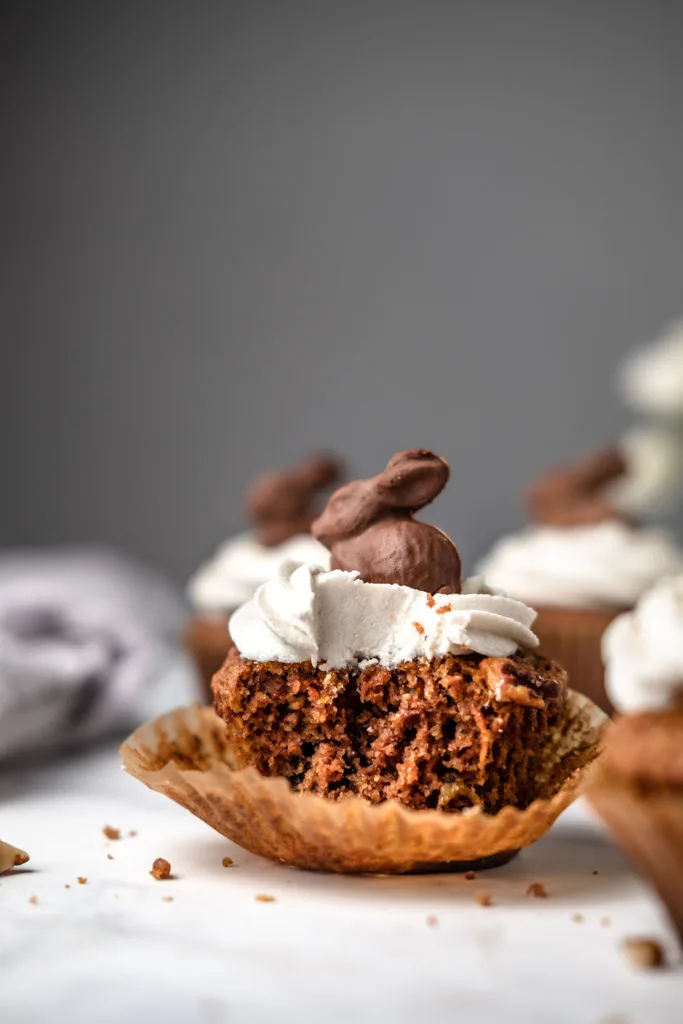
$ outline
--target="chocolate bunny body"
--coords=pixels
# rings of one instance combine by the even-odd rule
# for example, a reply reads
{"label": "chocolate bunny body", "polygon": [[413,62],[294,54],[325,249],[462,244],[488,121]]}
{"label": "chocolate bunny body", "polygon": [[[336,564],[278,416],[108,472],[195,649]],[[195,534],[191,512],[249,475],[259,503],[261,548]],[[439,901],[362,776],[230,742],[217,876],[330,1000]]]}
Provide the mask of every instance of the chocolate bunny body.
{"label": "chocolate bunny body", "polygon": [[618,448],[608,448],[587,456],[575,463],[541,475],[528,489],[526,497],[527,508],[531,518],[542,524],[558,526],[589,525],[609,520],[625,518],[604,495],[605,486],[624,474],[628,468],[623,453]]}
{"label": "chocolate bunny body", "polygon": [[314,455],[288,470],[271,471],[259,478],[246,494],[245,507],[248,515],[253,523],[257,539],[261,544],[271,547],[282,543],[296,535],[308,533],[317,513],[315,505],[319,492],[337,482],[341,476],[342,468],[340,461],[329,455]]}
{"label": "chocolate bunny body", "polygon": [[434,526],[413,519],[414,512],[428,504],[441,492],[449,477],[449,467],[444,459],[427,450],[413,449],[395,454],[383,472],[370,479],[355,481],[340,488],[332,495],[324,512],[311,526],[312,534],[330,549],[332,554],[331,569],[357,570],[364,582],[398,584],[431,593],[459,593],[461,589],[461,559],[456,547],[447,535]]}

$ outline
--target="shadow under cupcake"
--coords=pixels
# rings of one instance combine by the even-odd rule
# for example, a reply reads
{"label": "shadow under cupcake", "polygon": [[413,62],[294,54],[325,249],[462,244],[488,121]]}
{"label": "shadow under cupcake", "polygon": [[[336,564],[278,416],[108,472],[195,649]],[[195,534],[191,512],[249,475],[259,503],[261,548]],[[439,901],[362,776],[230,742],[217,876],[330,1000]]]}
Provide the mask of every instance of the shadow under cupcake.
{"label": "shadow under cupcake", "polygon": [[480,579],[462,581],[458,549],[444,533],[414,519],[413,513],[436,497],[448,480],[448,464],[429,451],[413,450],[394,456],[383,473],[339,489],[312,531],[331,551],[331,571],[289,562],[230,618],[234,648],[213,683],[216,713],[207,708],[185,708],[138,730],[121,749],[125,768],[135,777],[187,807],[221,833],[254,853],[299,867],[346,872],[401,872],[497,866],[540,837],[578,794],[584,770],[598,753],[604,717],[586,698],[567,690],[565,669],[534,653],[533,610],[520,602],[490,592]]}

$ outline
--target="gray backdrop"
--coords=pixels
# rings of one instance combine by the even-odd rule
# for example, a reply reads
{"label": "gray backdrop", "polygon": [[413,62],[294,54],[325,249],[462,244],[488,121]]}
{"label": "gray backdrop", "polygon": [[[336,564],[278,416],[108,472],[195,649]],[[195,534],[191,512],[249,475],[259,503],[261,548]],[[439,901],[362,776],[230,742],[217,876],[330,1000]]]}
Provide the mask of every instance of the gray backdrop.
{"label": "gray backdrop", "polygon": [[0,538],[3,544],[105,539],[184,577],[220,538],[241,526],[239,493],[256,470],[296,458],[314,445],[337,448],[359,476],[374,472],[401,446],[432,446],[452,461],[452,483],[433,516],[455,536],[468,564],[498,533],[520,524],[519,488],[542,466],[611,438],[631,419],[614,394],[613,371],[621,355],[682,311],[683,183],[681,7],[654,3],[298,3],[3,3],[1,7],[2,224],[0,423],[3,444]]}

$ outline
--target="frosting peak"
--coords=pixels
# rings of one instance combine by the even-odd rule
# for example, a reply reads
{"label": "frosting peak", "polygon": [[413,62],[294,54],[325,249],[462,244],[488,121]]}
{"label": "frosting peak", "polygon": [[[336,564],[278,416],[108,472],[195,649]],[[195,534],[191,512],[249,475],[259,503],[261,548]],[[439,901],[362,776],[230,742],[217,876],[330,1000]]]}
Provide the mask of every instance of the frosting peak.
{"label": "frosting peak", "polygon": [[663,581],[649,591],[638,603],[634,610],[619,616],[608,628],[603,636],[602,647],[606,668],[606,688],[611,701],[618,710],[625,712],[664,709],[672,705],[678,693],[683,693],[683,573]]}
{"label": "frosting peak", "polygon": [[364,582],[357,572],[327,571],[292,561],[282,565],[277,577],[261,586],[252,599],[233,614],[229,626],[232,639],[242,656],[251,660],[290,663],[309,660],[328,668],[350,668],[376,661],[390,669],[406,661],[473,652],[488,656],[510,657],[519,647],[534,647],[539,643],[531,628],[536,612],[522,603],[489,590],[478,577],[464,582],[462,594],[432,594],[402,585]]}

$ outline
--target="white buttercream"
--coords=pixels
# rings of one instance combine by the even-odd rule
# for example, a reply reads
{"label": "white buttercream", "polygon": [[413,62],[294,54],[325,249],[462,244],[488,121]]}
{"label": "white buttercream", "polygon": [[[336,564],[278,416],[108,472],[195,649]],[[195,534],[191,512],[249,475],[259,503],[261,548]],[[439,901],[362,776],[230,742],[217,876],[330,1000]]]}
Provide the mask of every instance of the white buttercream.
{"label": "white buttercream", "polygon": [[278,576],[260,587],[252,599],[234,613],[228,624],[233,641],[244,658],[257,661],[297,662],[306,660],[330,668],[347,668],[377,662],[391,669],[402,662],[473,652],[488,656],[508,657],[520,647],[534,647],[539,642],[530,628],[537,614],[528,606],[487,589],[480,577],[464,582],[462,595],[433,595],[400,585],[364,583],[357,574],[338,570],[326,572],[309,565],[292,562],[281,566]]}
{"label": "white buttercream", "polygon": [[606,666],[606,688],[611,701],[618,710],[625,712],[637,712],[649,709],[661,709],[669,706],[676,691],[683,691],[683,573],[661,582],[644,596],[633,611],[620,616],[607,628],[602,641],[603,656]]}
{"label": "white buttercream", "polygon": [[535,606],[599,608],[604,607],[629,607],[660,578],[683,570],[683,553],[665,532],[653,529],[635,529],[614,520],[594,525],[570,527],[532,527],[499,541],[477,568],[491,584]]}
{"label": "white buttercream", "polygon": [[619,378],[620,389],[626,400],[638,409],[652,414],[683,418],[683,319],[670,325],[661,337],[633,353],[621,366]]}
{"label": "white buttercream", "polygon": [[663,425],[650,426],[638,426],[627,432],[620,441],[620,448],[626,457],[627,471],[604,490],[604,495],[621,511],[633,517],[648,516],[665,511],[681,498],[683,491],[683,431]]}
{"label": "white buttercream", "polygon": [[257,588],[277,574],[280,565],[286,561],[302,561],[325,568],[329,568],[330,552],[310,535],[304,534],[298,535],[277,546],[267,547],[259,543],[251,534],[245,533],[226,542],[219,548],[214,557],[199,569],[189,582],[188,593],[193,606],[200,611],[209,613],[228,614],[252,597]]}

